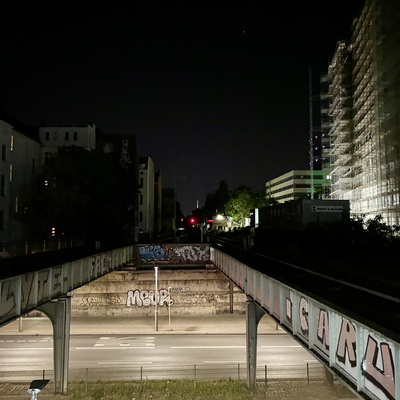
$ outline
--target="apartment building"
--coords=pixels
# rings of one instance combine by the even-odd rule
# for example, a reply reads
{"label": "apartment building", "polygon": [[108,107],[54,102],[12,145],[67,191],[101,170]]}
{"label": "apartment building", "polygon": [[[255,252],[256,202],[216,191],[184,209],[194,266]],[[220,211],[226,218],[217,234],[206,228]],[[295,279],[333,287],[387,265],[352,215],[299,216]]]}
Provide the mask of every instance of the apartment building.
{"label": "apartment building", "polygon": [[22,233],[20,224],[15,217],[16,214],[23,212],[20,200],[24,192],[31,183],[36,173],[38,173],[40,168],[39,162],[40,156],[40,143],[34,132],[8,116],[0,116],[0,141],[1,149],[0,172],[0,241],[4,244],[19,240]]}
{"label": "apartment building", "polygon": [[266,196],[275,199],[280,203],[303,198],[328,199],[330,182],[327,172],[319,170],[293,170],[269,181],[265,185]]}
{"label": "apartment building", "polygon": [[360,15],[354,21],[352,28],[352,37],[350,43],[340,42],[328,70],[330,85],[330,105],[331,125],[330,134],[331,146],[332,198],[350,200],[351,215],[370,218],[381,214],[385,223],[392,225],[400,225],[400,106],[400,16],[398,4],[390,0],[366,0]]}

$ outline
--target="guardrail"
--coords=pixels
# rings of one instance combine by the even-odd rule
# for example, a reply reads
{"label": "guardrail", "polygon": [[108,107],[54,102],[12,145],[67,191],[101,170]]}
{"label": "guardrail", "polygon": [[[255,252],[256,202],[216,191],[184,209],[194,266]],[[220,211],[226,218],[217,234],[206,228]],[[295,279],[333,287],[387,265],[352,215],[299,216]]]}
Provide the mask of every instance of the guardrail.
{"label": "guardrail", "polygon": [[[162,365],[158,366],[148,365],[131,367],[95,368],[87,368],[69,369],[69,382],[74,382],[123,381],[173,380],[186,380],[211,381],[223,379],[232,379],[247,380],[246,364],[220,364],[206,365],[202,364],[200,365]],[[257,367],[257,381],[266,383],[270,380],[279,379],[293,379],[307,381],[308,385],[312,381],[325,379],[325,371],[324,366],[317,362],[297,365],[265,365]],[[23,382],[29,382],[35,379],[53,379],[54,374],[53,370],[27,370],[11,371],[0,371],[0,383]]]}
{"label": "guardrail", "polygon": [[13,243],[3,243],[0,247],[0,259],[11,258],[31,254],[44,252],[49,251],[61,250],[62,249],[80,247],[84,246],[85,242],[84,238],[66,238],[62,239],[58,239],[38,241],[33,242]]}

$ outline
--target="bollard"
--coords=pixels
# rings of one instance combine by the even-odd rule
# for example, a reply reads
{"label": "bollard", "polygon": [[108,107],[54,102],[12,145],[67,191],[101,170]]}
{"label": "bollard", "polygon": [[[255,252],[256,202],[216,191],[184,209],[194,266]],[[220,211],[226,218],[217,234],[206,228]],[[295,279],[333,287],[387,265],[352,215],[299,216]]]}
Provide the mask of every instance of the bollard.
{"label": "bollard", "polygon": [[307,384],[309,385],[310,384],[309,379],[310,378],[309,373],[309,363],[306,364],[307,368]]}
{"label": "bollard", "polygon": [[267,386],[267,365],[265,365],[265,372],[264,370],[265,377],[264,378],[265,382],[265,386]]}

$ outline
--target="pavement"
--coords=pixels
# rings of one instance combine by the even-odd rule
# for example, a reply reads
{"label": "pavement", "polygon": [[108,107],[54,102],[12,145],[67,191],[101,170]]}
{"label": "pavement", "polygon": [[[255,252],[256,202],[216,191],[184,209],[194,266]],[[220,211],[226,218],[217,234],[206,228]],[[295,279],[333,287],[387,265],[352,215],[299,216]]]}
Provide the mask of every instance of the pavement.
{"label": "pavement", "polygon": [[[155,329],[155,316],[149,316],[145,317],[139,316],[110,316],[80,317],[72,316],[71,319],[70,335],[95,334],[153,334],[240,334],[246,334],[246,318],[245,314],[222,314],[220,315],[198,316],[181,316],[171,315],[170,320],[168,315],[159,315],[158,322],[158,330]],[[52,334],[52,326],[50,320],[44,316],[42,317],[26,317],[22,318],[22,322],[18,319],[0,328],[0,335],[43,335]],[[285,334],[285,331],[281,328],[267,315],[261,319],[258,328],[258,334]]]}

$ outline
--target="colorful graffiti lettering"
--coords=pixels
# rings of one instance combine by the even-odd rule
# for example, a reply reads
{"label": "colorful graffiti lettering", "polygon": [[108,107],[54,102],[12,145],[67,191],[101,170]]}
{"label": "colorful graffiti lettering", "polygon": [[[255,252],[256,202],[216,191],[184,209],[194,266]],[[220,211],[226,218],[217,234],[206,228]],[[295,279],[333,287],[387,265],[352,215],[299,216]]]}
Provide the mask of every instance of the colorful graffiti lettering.
{"label": "colorful graffiti lettering", "polygon": [[209,246],[197,246],[189,245],[183,246],[151,245],[141,245],[137,247],[140,261],[149,262],[179,263],[195,263],[207,261],[210,259]]}
{"label": "colorful graffiti lettering", "polygon": [[174,304],[174,300],[170,296],[167,289],[162,289],[157,291],[149,290],[142,290],[136,289],[135,291],[131,290],[127,292],[127,298],[126,303],[127,307],[136,306],[143,307],[153,306],[157,303],[158,305],[163,306],[165,302],[166,306],[171,306]]}

